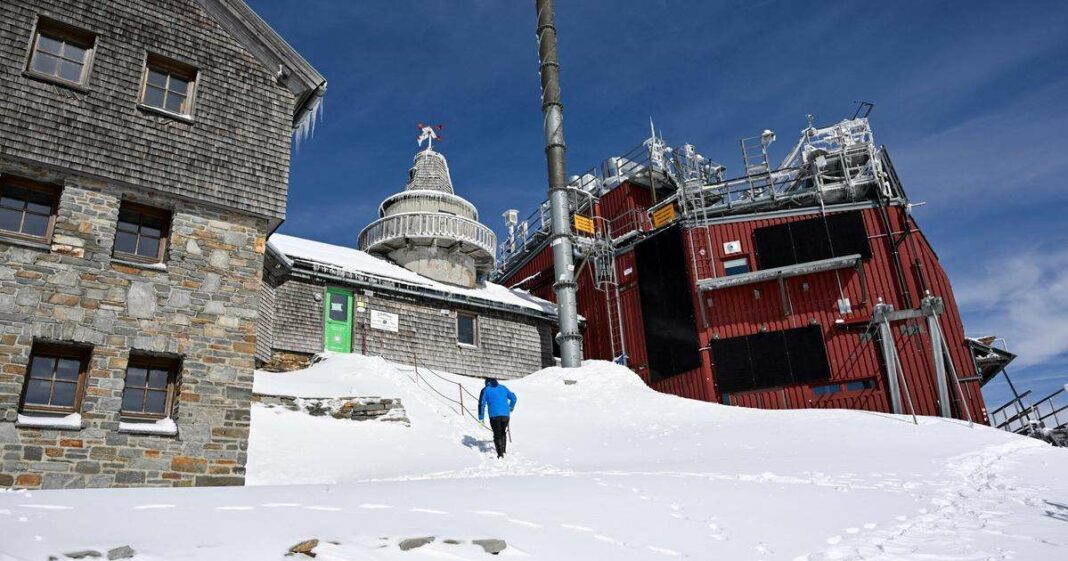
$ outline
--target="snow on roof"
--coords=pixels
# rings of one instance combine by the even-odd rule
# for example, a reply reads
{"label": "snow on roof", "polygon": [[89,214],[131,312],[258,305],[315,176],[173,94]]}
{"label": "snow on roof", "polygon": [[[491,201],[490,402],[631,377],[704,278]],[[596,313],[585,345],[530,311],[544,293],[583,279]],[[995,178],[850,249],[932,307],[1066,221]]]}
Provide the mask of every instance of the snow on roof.
{"label": "snow on roof", "polygon": [[442,293],[458,295],[511,306],[539,311],[556,316],[555,304],[532,295],[527,292],[488,282],[476,288],[465,288],[442,283],[416,273],[383,259],[359,250],[281,234],[273,234],[268,242],[275,250],[291,259],[298,259],[337,267],[346,271],[392,281],[399,281]]}

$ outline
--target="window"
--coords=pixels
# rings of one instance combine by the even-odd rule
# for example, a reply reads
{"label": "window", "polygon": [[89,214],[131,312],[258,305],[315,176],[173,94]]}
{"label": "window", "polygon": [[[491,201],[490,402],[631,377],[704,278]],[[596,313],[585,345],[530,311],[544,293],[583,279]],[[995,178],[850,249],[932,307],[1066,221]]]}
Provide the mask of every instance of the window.
{"label": "window", "polygon": [[0,231],[44,242],[50,240],[55,218],[58,188],[19,179],[5,178],[0,184]]}
{"label": "window", "polygon": [[79,409],[91,349],[84,347],[61,345],[39,344],[34,346],[31,354],[24,393],[20,410],[26,412],[43,412],[70,413],[75,412]]}
{"label": "window", "polygon": [[477,317],[472,315],[464,314],[457,314],[457,340],[459,344],[473,346],[477,345]]}
{"label": "window", "polygon": [[825,385],[814,386],[810,389],[817,395],[829,395],[841,392],[841,384],[827,384]]}
{"label": "window", "polygon": [[86,84],[94,50],[95,39],[92,34],[42,17],[34,34],[28,71],[31,75],[62,83],[80,86]]}
{"label": "window", "polygon": [[331,321],[348,322],[348,308],[349,294],[340,292],[328,292],[329,304],[328,314]]}
{"label": "window", "polygon": [[169,417],[174,393],[175,383],[180,362],[173,358],[142,355],[131,355],[127,370],[121,405],[121,414],[124,416],[151,419],[158,419]]}
{"label": "window", "polygon": [[726,276],[741,274],[750,272],[748,259],[744,257],[740,258],[732,259],[723,262],[724,271]]}
{"label": "window", "polygon": [[113,255],[118,258],[151,263],[158,263],[164,260],[170,220],[170,213],[165,210],[131,203],[123,202],[120,208],[114,247]]}
{"label": "window", "polygon": [[189,117],[192,113],[193,92],[197,73],[195,69],[187,65],[150,54],[147,60],[140,104],[175,115]]}
{"label": "window", "polygon": [[857,391],[866,390],[874,388],[874,384],[873,380],[868,380],[854,381],[846,383],[846,391]]}

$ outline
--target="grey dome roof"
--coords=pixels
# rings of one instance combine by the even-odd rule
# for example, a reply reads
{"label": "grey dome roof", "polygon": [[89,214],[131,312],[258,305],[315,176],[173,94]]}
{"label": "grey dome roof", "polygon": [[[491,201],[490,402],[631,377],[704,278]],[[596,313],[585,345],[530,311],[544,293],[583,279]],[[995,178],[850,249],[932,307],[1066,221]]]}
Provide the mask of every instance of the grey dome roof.
{"label": "grey dome roof", "polygon": [[413,165],[409,171],[409,178],[405,189],[409,191],[418,190],[432,190],[445,192],[450,194],[454,193],[450,175],[447,163],[443,155],[428,148],[418,152],[414,158]]}

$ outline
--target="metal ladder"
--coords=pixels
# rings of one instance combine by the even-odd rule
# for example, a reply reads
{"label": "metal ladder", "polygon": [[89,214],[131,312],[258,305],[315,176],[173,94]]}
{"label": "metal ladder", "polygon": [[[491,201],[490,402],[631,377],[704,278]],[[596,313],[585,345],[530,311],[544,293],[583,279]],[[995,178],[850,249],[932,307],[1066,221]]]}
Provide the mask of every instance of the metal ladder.
{"label": "metal ladder", "polygon": [[740,142],[747,179],[749,186],[748,199],[753,200],[767,193],[774,199],[774,192],[770,166],[767,153],[767,148],[775,139],[775,135],[769,129],[759,136],[743,138]]}
{"label": "metal ladder", "polygon": [[607,221],[601,220],[596,229],[597,233],[591,249],[591,258],[593,262],[593,273],[595,288],[605,294],[605,302],[612,359],[618,362],[626,363],[626,348],[624,338],[623,318],[619,292],[619,284],[616,267],[615,250],[612,240],[611,229]]}

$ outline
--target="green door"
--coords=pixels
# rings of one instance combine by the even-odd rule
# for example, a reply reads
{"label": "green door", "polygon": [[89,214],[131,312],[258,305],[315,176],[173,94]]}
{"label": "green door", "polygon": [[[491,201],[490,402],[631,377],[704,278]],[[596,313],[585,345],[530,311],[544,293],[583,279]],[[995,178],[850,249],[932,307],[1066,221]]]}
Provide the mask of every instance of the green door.
{"label": "green door", "polygon": [[324,332],[325,350],[346,353],[351,352],[352,319],[352,306],[353,296],[350,291],[337,288],[327,288],[324,324]]}

